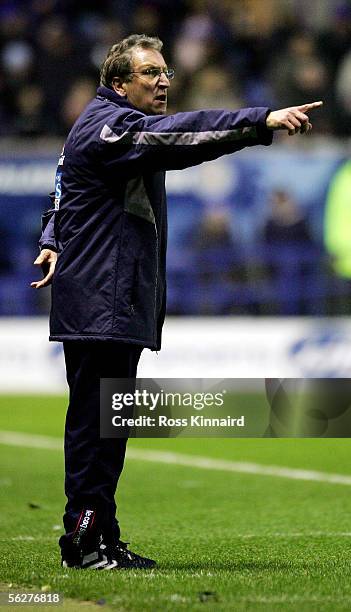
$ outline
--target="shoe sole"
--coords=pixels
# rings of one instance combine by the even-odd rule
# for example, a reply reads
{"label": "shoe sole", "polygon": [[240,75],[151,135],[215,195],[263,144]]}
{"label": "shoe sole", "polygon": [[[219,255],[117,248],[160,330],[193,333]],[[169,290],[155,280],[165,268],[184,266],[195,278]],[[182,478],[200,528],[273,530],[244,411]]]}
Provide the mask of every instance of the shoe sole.
{"label": "shoe sole", "polygon": [[68,561],[62,561],[62,567],[66,569],[73,569],[84,570],[88,569],[104,571],[107,570],[119,569],[120,570],[125,570],[129,569],[134,570],[138,569],[145,570],[154,568],[156,566],[156,562],[147,566],[120,566],[116,560],[110,561],[106,558],[96,563],[87,564],[79,565],[71,565],[66,562]]}

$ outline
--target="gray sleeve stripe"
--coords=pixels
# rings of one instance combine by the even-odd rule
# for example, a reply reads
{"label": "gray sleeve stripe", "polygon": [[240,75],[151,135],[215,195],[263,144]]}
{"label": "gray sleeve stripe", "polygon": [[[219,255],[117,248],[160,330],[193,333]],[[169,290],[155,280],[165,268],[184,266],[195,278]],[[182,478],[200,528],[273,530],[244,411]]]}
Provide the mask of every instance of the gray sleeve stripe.
{"label": "gray sleeve stripe", "polygon": [[100,134],[100,138],[104,141],[110,143],[120,142],[122,144],[149,145],[195,145],[209,143],[235,141],[244,138],[257,138],[257,129],[255,126],[238,128],[232,130],[191,132],[125,132],[118,137],[106,123]]}
{"label": "gray sleeve stripe", "polygon": [[106,124],[105,124],[101,131],[100,135],[100,139],[108,143],[114,143],[119,142],[122,144],[133,144],[133,132],[125,132],[119,136]]}

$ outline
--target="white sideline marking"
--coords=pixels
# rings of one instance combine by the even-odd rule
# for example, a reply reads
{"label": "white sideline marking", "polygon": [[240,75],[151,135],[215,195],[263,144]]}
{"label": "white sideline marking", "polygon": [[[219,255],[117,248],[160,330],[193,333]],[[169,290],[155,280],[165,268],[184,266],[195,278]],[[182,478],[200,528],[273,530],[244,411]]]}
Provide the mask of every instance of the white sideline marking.
{"label": "white sideline marking", "polygon": [[[278,538],[276,539],[301,538],[337,538],[351,538],[351,532],[337,532],[311,531],[309,532],[283,532],[263,533],[232,534],[232,539],[259,539],[263,538],[267,539]],[[19,535],[11,538],[0,538],[0,542],[14,541],[35,541],[39,540],[44,541],[49,541],[56,540],[57,536],[53,535],[49,536],[41,536]],[[201,574],[192,574],[196,576]]]}
{"label": "white sideline marking", "polygon": [[12,484],[12,480],[9,478],[0,478],[0,487],[7,486],[11,486]]}
{"label": "white sideline marking", "polygon": [[[129,447],[127,453],[127,458],[129,459],[167,464],[210,470],[285,478],[351,486],[351,476],[339,474],[308,470],[245,462],[237,462],[193,455],[133,448]],[[0,444],[51,450],[63,450],[63,441],[59,438],[8,431],[0,431]]]}
{"label": "white sideline marking", "polygon": [[[27,542],[36,541],[56,541],[58,537],[54,535],[50,536],[40,536],[20,535],[15,537],[7,538],[0,538],[0,542],[17,541]],[[63,532],[63,527],[62,530]]]}
{"label": "white sideline marking", "polygon": [[127,458],[155,462],[185,466],[209,470],[214,470],[267,476],[280,477],[297,480],[301,480],[321,482],[325,482],[333,484],[351,485],[351,476],[317,471],[290,468],[271,465],[266,465],[248,462],[237,462],[210,458],[192,455],[188,455],[168,452],[156,451],[129,448],[127,452]]}
{"label": "white sideline marking", "polygon": [[0,431],[0,444],[14,446],[52,450],[63,450],[63,440],[57,438],[46,436],[16,432],[6,431]]}

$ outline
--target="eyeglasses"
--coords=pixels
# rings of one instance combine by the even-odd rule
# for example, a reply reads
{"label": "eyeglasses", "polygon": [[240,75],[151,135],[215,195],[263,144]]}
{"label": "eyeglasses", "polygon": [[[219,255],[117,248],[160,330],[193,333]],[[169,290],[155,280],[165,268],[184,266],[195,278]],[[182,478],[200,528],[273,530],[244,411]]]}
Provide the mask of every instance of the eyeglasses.
{"label": "eyeglasses", "polygon": [[168,68],[170,69],[163,69],[156,67],[153,68],[147,68],[143,70],[130,72],[129,74],[140,74],[144,76],[149,80],[151,81],[157,78],[158,80],[161,76],[163,72],[167,78],[167,79],[171,80],[175,77],[175,73],[174,69]]}

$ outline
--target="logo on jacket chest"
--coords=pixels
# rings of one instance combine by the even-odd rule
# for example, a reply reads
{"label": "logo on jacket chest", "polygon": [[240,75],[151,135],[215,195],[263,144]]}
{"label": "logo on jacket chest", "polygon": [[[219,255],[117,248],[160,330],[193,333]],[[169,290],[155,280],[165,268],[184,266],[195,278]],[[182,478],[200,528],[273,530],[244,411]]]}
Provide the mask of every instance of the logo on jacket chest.
{"label": "logo on jacket chest", "polygon": [[62,176],[62,172],[58,172],[56,173],[55,182],[55,195],[54,206],[57,211],[59,208],[62,192],[61,180]]}

